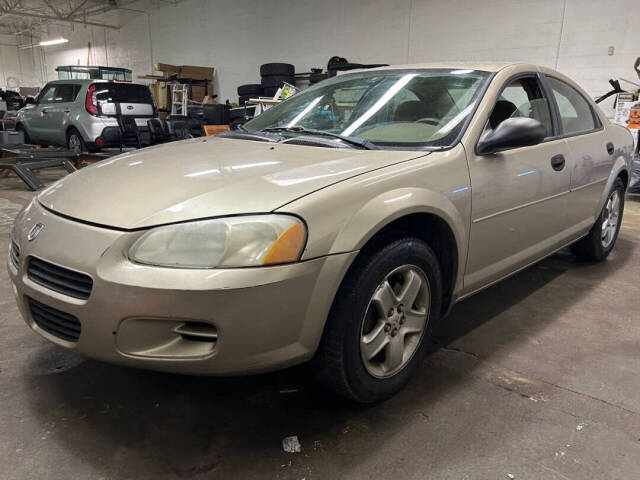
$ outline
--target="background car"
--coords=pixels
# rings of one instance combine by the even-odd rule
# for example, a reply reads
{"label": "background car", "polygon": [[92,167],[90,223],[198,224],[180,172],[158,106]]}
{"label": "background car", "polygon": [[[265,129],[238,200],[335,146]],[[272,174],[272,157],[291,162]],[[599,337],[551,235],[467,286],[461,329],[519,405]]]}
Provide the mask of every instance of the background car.
{"label": "background car", "polygon": [[58,146],[65,146],[74,151],[91,151],[105,147],[119,147],[121,143],[122,122],[133,120],[145,139],[148,139],[147,120],[157,116],[157,110],[148,87],[144,85],[100,80],[60,80],[50,82],[43,87],[34,104],[28,106],[19,112],[16,119],[16,129],[24,131],[26,142]]}
{"label": "background car", "polygon": [[9,90],[4,90],[0,89],[0,99],[5,101],[7,104],[8,110],[19,110],[25,106],[25,101],[21,95],[17,92]]}

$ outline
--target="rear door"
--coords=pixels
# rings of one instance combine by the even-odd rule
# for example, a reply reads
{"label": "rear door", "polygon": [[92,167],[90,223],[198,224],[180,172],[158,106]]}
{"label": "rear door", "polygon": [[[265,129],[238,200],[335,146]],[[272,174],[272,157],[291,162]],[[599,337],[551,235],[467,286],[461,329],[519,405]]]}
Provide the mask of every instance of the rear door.
{"label": "rear door", "polygon": [[465,279],[465,293],[469,293],[498,280],[559,247],[567,236],[565,211],[570,185],[570,168],[566,161],[568,150],[565,140],[558,137],[556,122],[552,113],[552,104],[537,73],[524,73],[512,78],[506,82],[486,123],[485,130],[494,129],[504,120],[511,117],[529,117],[539,121],[547,128],[547,138],[538,145],[512,149],[489,155],[479,155],[472,149],[467,150],[472,189],[472,213],[468,257]]}
{"label": "rear door", "polygon": [[103,115],[113,116],[118,115],[134,117],[139,127],[146,127],[146,121],[154,116],[154,103],[149,88],[145,85],[125,83],[117,83],[103,83],[97,84],[96,94],[96,98],[101,109]]}
{"label": "rear door", "polygon": [[590,229],[594,222],[597,208],[614,161],[613,153],[616,147],[608,140],[606,132],[591,103],[576,89],[568,83],[558,78],[547,75],[547,81],[554,98],[560,121],[560,133],[567,142],[571,159],[571,192],[567,208],[568,222],[582,233]]}

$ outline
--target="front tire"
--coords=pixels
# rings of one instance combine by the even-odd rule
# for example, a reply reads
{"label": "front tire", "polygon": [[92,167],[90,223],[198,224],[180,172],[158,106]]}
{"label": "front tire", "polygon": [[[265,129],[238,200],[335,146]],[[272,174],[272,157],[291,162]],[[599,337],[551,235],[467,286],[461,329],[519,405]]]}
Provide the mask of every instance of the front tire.
{"label": "front tire", "polygon": [[23,124],[17,124],[15,128],[16,128],[16,131],[22,131],[23,133],[24,139],[24,143],[26,144],[30,144],[32,143],[31,138],[28,133],[28,132]]}
{"label": "front tire", "polygon": [[613,186],[610,191],[602,211],[600,215],[587,236],[572,245],[572,250],[579,258],[587,260],[604,261],[614,247],[617,239],[623,216],[625,187],[621,179],[617,178]]}
{"label": "front tire", "polygon": [[418,238],[405,238],[394,241],[371,254],[361,254],[341,285],[331,310],[319,348],[312,365],[320,382],[330,389],[346,397],[362,403],[378,402],[392,396],[404,386],[419,366],[426,351],[433,327],[440,316],[442,292],[442,278],[437,258],[429,246]]}

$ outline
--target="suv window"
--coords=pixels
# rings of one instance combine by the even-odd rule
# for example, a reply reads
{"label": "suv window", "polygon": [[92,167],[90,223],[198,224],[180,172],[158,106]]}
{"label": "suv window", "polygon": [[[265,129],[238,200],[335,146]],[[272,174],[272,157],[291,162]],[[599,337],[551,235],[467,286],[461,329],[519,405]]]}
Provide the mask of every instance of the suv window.
{"label": "suv window", "polygon": [[38,98],[38,104],[50,104],[54,102],[55,98],[55,85],[49,85],[44,88],[41,92]]}
{"label": "suv window", "polygon": [[80,85],[76,84],[62,84],[56,86],[55,93],[55,102],[58,103],[71,102],[75,101],[76,97],[80,90]]}
{"label": "suv window", "polygon": [[548,100],[544,95],[538,78],[534,76],[518,78],[509,83],[502,92],[490,116],[486,129],[494,129],[501,123],[508,118],[519,117],[525,117],[534,119],[540,121],[547,131],[547,137],[553,136],[553,128]]}
{"label": "suv window", "polygon": [[549,83],[553,92],[560,113],[563,134],[567,135],[587,132],[593,130],[598,126],[595,120],[592,108],[588,101],[576,90],[564,82],[552,77],[548,77]]}

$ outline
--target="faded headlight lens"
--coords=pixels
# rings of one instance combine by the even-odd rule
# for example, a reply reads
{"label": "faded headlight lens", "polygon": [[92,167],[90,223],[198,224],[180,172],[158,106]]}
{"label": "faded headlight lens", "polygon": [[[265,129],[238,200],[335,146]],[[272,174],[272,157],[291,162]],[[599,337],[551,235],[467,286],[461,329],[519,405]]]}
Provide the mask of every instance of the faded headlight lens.
{"label": "faded headlight lens", "polygon": [[154,228],[147,232],[135,242],[129,251],[129,256],[131,260],[139,263],[160,266],[184,268],[225,268],[270,265],[294,262],[299,260],[306,241],[306,228],[302,221],[295,217],[287,215],[251,215],[190,222]]}

